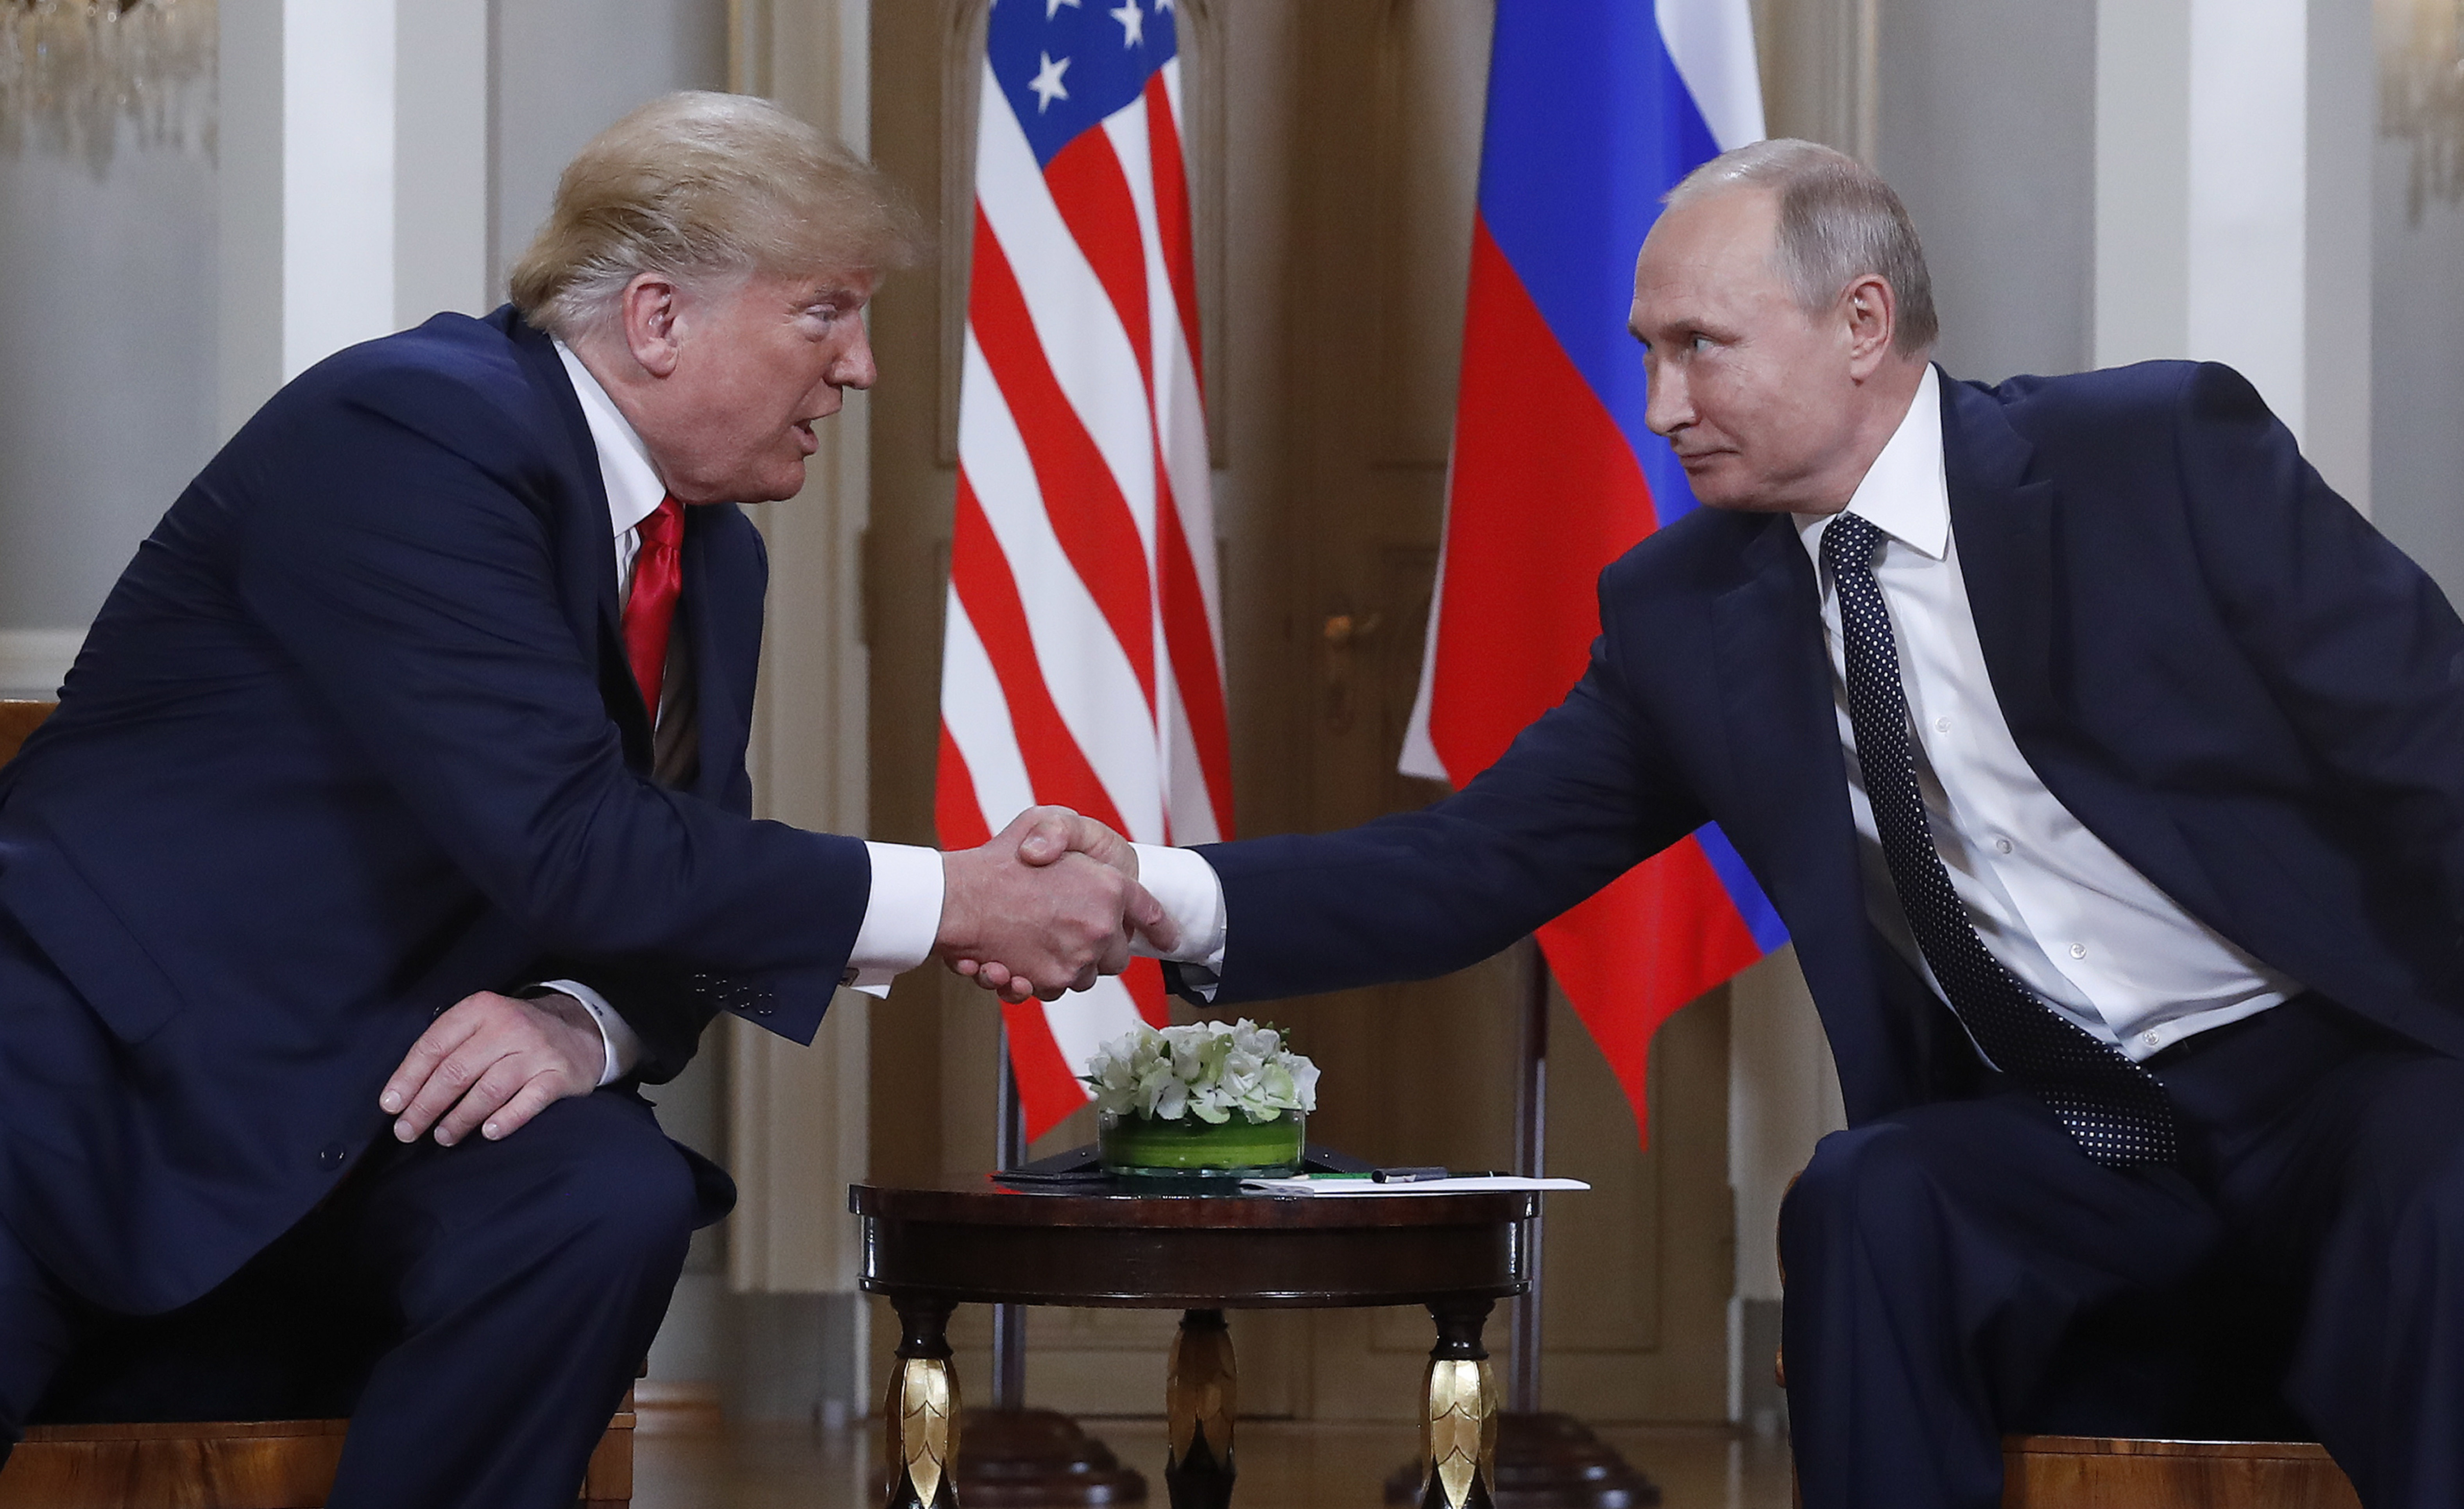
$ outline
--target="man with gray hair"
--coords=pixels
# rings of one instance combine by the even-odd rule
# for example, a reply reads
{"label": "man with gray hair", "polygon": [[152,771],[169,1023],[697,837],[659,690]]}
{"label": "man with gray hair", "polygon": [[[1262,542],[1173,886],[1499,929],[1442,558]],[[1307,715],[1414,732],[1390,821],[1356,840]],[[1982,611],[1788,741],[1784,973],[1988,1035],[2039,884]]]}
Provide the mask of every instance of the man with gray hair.
{"label": "man with gray hair", "polygon": [[[1836,1055],[1851,1127],[1824,1140],[1783,1208],[1784,1359],[1799,1482],[1807,1509],[1988,1509],[2002,1502],[2001,1433],[2318,1436],[2375,1509],[2464,1504],[2464,626],[2428,578],[2327,488],[2248,383],[2225,366],[2173,362],[1988,387],[1953,382],[1928,363],[1936,326],[1921,246],[1899,200],[1870,169],[1805,142],[1770,142],[1725,154],[1680,185],[1639,255],[1630,321],[1649,380],[1648,424],[1673,446],[1702,504],[1607,568],[1590,671],[1489,769],[1446,802],[1346,832],[1143,854],[1157,895],[1199,898],[1180,921],[1179,985],[1221,1006],[1451,971],[1496,951],[1710,819],[1718,822],[1786,921]],[[955,961],[995,988],[1023,989],[996,957]]]}
{"label": "man with gray hair", "polygon": [[550,221],[513,276],[515,301],[483,321],[450,315],[321,362],[269,401],[175,502],[106,602],[50,721],[0,774],[0,1458],[28,1420],[353,1415],[333,1506],[564,1505],[659,1323],[692,1232],[733,1203],[726,1175],[664,1139],[637,1086],[673,1076],[720,1010],[804,1042],[841,984],[874,989],[938,948],[1016,955],[1033,988],[1052,995],[1125,964],[1131,928],[1172,935],[1136,881],[1082,854],[1039,872],[1019,849],[1104,844],[1059,810],[1028,813],[985,850],[948,855],[754,822],[745,763],[767,566],[739,504],[794,497],[822,422],[875,376],[863,313],[881,273],[913,255],[912,221],[872,171],[764,101],[691,93],[655,100],[590,143],[564,175]]}

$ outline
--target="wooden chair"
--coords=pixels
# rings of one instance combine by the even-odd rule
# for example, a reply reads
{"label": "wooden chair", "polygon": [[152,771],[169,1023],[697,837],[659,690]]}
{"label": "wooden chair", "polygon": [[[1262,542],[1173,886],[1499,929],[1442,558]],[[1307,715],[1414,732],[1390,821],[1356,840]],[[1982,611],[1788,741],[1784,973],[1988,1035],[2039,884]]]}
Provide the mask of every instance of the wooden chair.
{"label": "wooden chair", "polygon": [[25,740],[52,712],[56,704],[47,701],[0,699],[0,765],[11,758]]}
{"label": "wooden chair", "polygon": [[[0,1471],[0,1509],[322,1509],[333,1482],[348,1426],[347,1419],[33,1426]],[[625,1509],[632,1498],[635,1415],[629,1390],[589,1463],[579,1496],[580,1509]],[[0,700],[0,763],[5,763],[55,706],[48,701]]]}
{"label": "wooden chair", "polygon": [[[2128,1438],[2016,1434],[2004,1437],[2004,1509],[2361,1509],[2356,1491],[2321,1445],[2310,1442],[2162,1440]],[[1774,1354],[1774,1378],[1786,1389],[1784,1354]]]}
{"label": "wooden chair", "polygon": [[[32,1428],[0,1474],[0,1509],[322,1509],[339,1465],[348,1420],[44,1426]],[[626,1509],[632,1498],[634,1416],[630,1392],[590,1460],[579,1498],[580,1509]]]}
{"label": "wooden chair", "polygon": [[2165,1441],[2052,1436],[2013,1436],[2005,1439],[2005,1509],[2361,1509],[2349,1481],[2320,1445],[2311,1443]]}

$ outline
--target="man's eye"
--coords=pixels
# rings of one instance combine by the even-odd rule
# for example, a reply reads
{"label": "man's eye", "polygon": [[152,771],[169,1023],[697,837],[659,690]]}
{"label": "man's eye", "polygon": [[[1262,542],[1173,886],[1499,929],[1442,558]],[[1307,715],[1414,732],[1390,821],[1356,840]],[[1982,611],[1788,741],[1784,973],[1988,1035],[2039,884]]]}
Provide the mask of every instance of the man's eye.
{"label": "man's eye", "polygon": [[1711,349],[1714,344],[1711,338],[1705,334],[1698,333],[1690,338],[1689,345],[1692,352],[1699,353]]}

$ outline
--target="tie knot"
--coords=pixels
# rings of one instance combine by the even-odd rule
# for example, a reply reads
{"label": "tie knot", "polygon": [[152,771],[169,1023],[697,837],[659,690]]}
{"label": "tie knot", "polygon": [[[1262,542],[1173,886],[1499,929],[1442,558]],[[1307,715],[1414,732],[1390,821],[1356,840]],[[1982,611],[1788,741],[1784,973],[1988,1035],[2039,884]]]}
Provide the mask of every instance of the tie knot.
{"label": "tie knot", "polygon": [[1869,568],[1880,539],[1879,529],[1862,517],[1845,511],[1834,517],[1825,530],[1821,545],[1823,559],[1836,574],[1841,566],[1862,569]]}
{"label": "tie knot", "polygon": [[645,544],[673,547],[680,543],[682,532],[682,505],[671,494],[663,499],[658,507],[642,521],[637,527]]}

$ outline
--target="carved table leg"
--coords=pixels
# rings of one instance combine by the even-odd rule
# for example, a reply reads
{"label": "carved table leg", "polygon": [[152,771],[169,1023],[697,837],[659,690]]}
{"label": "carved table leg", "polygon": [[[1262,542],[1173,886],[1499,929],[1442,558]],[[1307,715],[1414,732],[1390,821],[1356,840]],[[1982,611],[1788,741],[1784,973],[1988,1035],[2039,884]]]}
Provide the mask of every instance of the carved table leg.
{"label": "carved table leg", "polygon": [[1237,1407],[1237,1368],[1231,1341],[1221,1310],[1192,1310],[1185,1312],[1170,1354],[1167,1392],[1169,1448],[1165,1476],[1172,1509],[1228,1509],[1236,1474],[1233,1444]]}
{"label": "carved table leg", "polygon": [[1441,1302],[1430,1305],[1439,1335],[1427,1372],[1422,1424],[1424,1474],[1419,1501],[1422,1509],[1492,1509],[1494,1502],[1493,1468],[1501,1400],[1481,1335],[1493,1301],[1483,1299]]}
{"label": "carved table leg", "polygon": [[959,1429],[958,1387],[945,1332],[953,1302],[927,1297],[894,1294],[891,1298],[904,1328],[884,1409],[891,1479],[885,1509],[957,1509],[958,1501],[950,1471],[957,1453]]}

